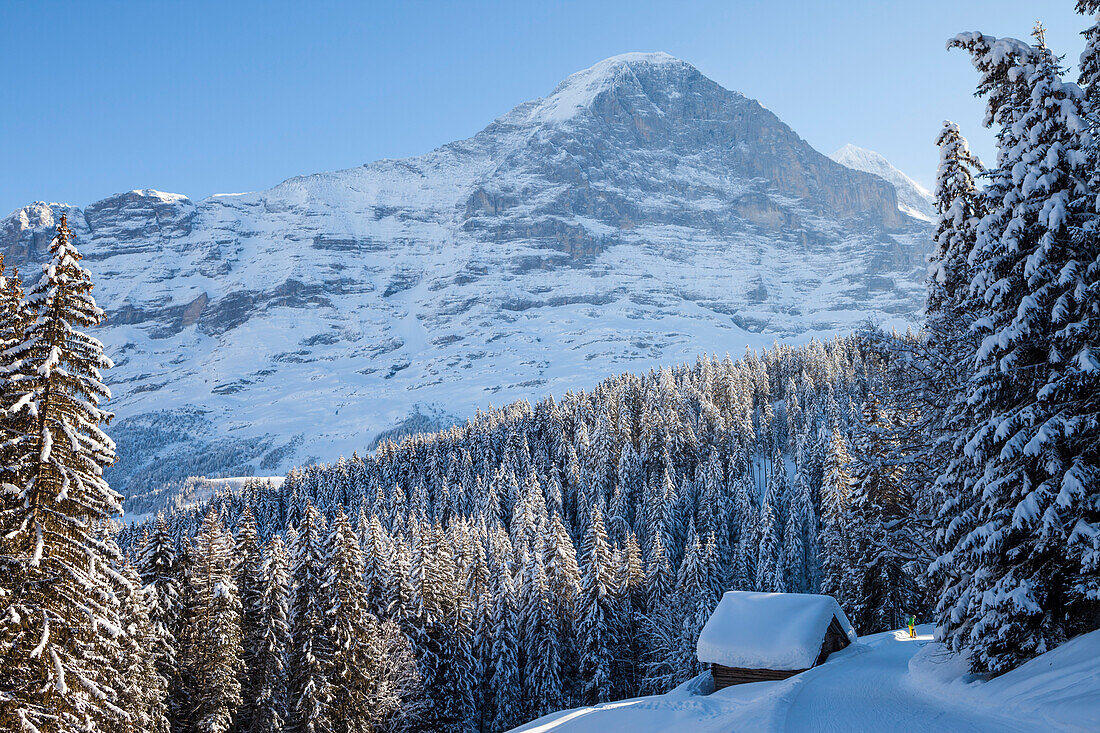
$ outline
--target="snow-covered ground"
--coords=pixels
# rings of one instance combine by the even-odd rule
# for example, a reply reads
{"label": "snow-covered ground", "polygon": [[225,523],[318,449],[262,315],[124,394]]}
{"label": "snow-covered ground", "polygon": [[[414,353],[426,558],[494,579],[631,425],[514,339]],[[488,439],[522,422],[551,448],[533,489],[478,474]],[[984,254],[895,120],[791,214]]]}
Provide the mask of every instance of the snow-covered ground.
{"label": "snow-covered ground", "polygon": [[530,733],[608,733],[615,730],[648,733],[679,731],[717,732],[828,731],[887,733],[891,731],[1095,731],[1100,729],[1100,631],[1084,635],[992,681],[969,680],[957,660],[949,656],[931,639],[932,626],[921,626],[916,640],[903,631],[874,634],[831,656],[825,664],[786,680],[733,686],[709,695],[699,694],[709,683],[709,672],[665,695],[627,700],[552,714],[515,730]]}

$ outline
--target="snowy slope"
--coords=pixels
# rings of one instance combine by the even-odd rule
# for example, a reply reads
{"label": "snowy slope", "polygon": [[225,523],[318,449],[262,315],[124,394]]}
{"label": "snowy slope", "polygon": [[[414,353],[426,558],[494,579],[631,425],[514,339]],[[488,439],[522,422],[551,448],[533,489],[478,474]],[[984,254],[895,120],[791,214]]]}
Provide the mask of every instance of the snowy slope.
{"label": "snowy slope", "polygon": [[602,62],[565,80],[546,97],[521,104],[472,137],[415,157],[290,179],[266,191],[191,199],[146,188],[120,194],[84,207],[37,203],[0,220],[0,251],[26,274],[43,261],[56,219],[66,211],[110,321],[97,334],[118,366],[107,373],[115,394],[112,430],[122,456],[108,478],[128,495],[188,475],[274,475],[300,463],[365,450],[380,431],[431,428],[490,404],[587,387],[614,371],[637,371],[692,359],[701,351],[737,354],[780,338],[798,341],[848,330],[869,317],[889,326],[910,323],[921,306],[929,227],[898,212],[894,189],[874,176],[850,170],[821,155],[759,103],[721,87],[686,63],[664,54],[628,54]]}
{"label": "snowy slope", "polygon": [[934,198],[928,190],[896,168],[878,153],[849,144],[847,144],[830,155],[833,160],[850,168],[878,176],[893,185],[897,193],[899,208],[908,215],[932,222],[935,216],[934,206]]}
{"label": "snowy slope", "polygon": [[788,731],[822,731],[882,733],[924,731],[1018,732],[1027,731],[1095,731],[1100,697],[1100,631],[1082,636],[1002,677],[988,682],[963,682],[956,664],[931,641],[931,626],[925,626],[913,641],[904,630],[870,636],[833,655],[822,665],[784,681],[736,685],[705,696],[709,672],[665,695],[616,702],[552,714],[516,729],[528,733],[604,733],[622,730],[644,733],[755,731],[761,733]]}

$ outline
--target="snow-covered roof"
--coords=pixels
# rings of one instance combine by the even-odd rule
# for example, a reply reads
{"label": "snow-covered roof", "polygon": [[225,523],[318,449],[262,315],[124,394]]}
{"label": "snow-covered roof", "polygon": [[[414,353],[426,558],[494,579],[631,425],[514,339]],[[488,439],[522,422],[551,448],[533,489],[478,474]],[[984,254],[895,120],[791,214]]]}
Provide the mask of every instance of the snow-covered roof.
{"label": "snow-covered roof", "polygon": [[811,594],[765,593],[733,591],[724,594],[719,604],[702,630],[697,645],[697,656],[701,662],[741,668],[783,670],[799,670],[811,667],[820,653],[825,633],[835,615],[851,642],[857,639],[854,629],[837,603],[831,596]]}

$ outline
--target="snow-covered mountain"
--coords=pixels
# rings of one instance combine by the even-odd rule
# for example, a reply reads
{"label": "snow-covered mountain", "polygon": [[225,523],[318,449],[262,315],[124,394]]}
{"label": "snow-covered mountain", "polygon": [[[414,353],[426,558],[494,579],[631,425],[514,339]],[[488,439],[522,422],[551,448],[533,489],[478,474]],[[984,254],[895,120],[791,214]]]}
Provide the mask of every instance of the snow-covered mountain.
{"label": "snow-covered mountain", "polygon": [[899,211],[894,188],[880,178],[839,165],[813,149],[760,103],[718,85],[685,62],[660,53],[619,55],[569,77],[546,97],[521,104],[473,136],[421,156],[291,179],[263,192],[214,196],[200,201],[152,190],[134,190],[85,206],[35,203],[0,221],[0,250],[26,273],[45,259],[57,217],[66,211],[110,322],[98,332],[118,366],[109,372],[118,419],[111,426],[124,459],[111,471],[114,484],[128,492],[185,475],[276,474],[297,463],[362,450],[383,429],[432,427],[484,405],[590,386],[609,373],[689,360],[701,351],[740,353],[746,346],[832,334],[872,317],[887,325],[911,322],[921,305],[929,226]]}
{"label": "snow-covered mountain", "polygon": [[891,184],[896,190],[899,208],[908,215],[931,222],[935,218],[934,198],[929,191],[888,162],[884,157],[873,151],[847,144],[830,155],[833,160],[849,168],[878,176]]}

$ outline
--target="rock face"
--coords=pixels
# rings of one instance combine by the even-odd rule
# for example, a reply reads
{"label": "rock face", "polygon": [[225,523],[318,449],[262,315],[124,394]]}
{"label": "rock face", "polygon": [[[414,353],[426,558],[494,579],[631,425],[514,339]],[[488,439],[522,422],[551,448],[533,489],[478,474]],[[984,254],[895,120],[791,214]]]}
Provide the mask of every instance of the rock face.
{"label": "rock face", "polygon": [[291,179],[267,191],[199,200],[147,190],[119,194],[83,208],[35,203],[0,221],[0,250],[25,272],[44,260],[56,217],[66,211],[110,321],[98,334],[119,366],[109,372],[115,394],[113,432],[124,457],[110,478],[128,493],[187,474],[278,473],[297,463],[365,448],[379,431],[408,422],[409,416],[462,414],[480,406],[588,386],[613,370],[639,370],[692,358],[701,351],[734,353],[781,338],[803,339],[849,329],[868,317],[893,325],[912,321],[921,305],[929,226],[899,211],[895,188],[881,178],[842,166],[815,151],[762,105],[709,80],[688,64],[663,54],[631,54],[609,59],[566,79],[547,97],[520,105],[474,136],[418,157]]}
{"label": "rock face", "polygon": [[897,193],[898,208],[908,215],[931,222],[935,219],[934,198],[929,191],[889,163],[885,158],[878,153],[849,144],[834,152],[830,157],[835,161],[849,168],[878,176],[892,185]]}

